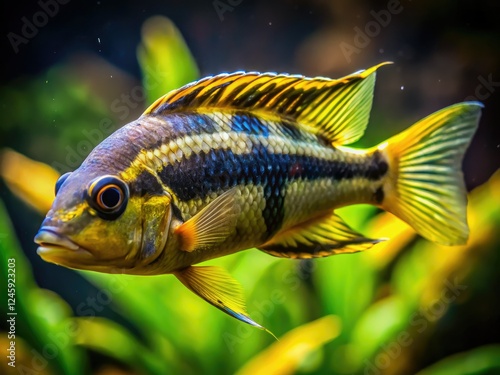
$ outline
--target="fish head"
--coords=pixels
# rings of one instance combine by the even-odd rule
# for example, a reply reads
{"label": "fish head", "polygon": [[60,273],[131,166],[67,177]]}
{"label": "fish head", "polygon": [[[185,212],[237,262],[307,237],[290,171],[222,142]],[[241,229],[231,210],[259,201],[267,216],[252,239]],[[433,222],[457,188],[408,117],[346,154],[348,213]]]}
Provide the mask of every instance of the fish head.
{"label": "fish head", "polygon": [[109,273],[137,273],[143,264],[150,262],[160,254],[166,242],[170,220],[170,205],[167,197],[163,198],[161,206],[158,201],[151,207],[151,199],[141,192],[141,187],[127,183],[117,175],[96,172],[78,169],[74,172],[62,175],[56,183],[56,196],[52,206],[35,238],[35,242],[39,245],[37,252],[44,260],[71,268],[90,270]]}

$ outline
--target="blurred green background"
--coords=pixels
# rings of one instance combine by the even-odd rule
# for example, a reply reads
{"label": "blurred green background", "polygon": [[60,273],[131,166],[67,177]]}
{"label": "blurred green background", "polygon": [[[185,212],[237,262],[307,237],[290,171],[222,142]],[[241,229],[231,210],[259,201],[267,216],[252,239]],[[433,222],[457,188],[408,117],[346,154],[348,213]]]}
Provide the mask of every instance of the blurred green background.
{"label": "blurred green background", "polygon": [[[251,1],[247,0],[138,2],[78,1],[2,2],[3,64],[0,93],[0,296],[0,347],[8,354],[7,289],[8,259],[16,259],[16,368],[9,367],[4,355],[0,361],[0,373],[11,374],[439,374],[500,374],[500,337],[496,323],[500,318],[499,277],[500,241],[500,173],[493,174],[500,167],[500,94],[499,6],[497,2],[445,1],[424,3],[413,1]],[[278,343],[269,335],[230,318],[193,295],[171,276],[137,277],[74,271],[43,262],[36,254],[34,236],[53,197],[53,184],[58,174],[77,168],[93,147],[119,127],[138,117],[149,103],[170,90],[207,75],[238,70],[269,71],[338,77],[386,60],[396,63],[379,70],[370,124],[358,147],[371,146],[398,132],[432,111],[465,99],[482,101],[485,107],[479,129],[463,163],[470,195],[469,214],[471,237],[467,246],[445,248],[418,238],[408,226],[393,217],[366,206],[347,207],[340,213],[352,226],[366,235],[392,238],[365,253],[307,261],[277,259],[254,250],[208,262],[225,267],[244,286],[250,315],[280,337]]]}

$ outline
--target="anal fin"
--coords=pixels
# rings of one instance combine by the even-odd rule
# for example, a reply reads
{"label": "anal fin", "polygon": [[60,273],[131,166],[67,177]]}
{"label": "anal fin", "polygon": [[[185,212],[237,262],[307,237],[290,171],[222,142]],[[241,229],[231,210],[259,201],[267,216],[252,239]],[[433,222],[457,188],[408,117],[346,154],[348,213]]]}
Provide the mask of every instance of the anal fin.
{"label": "anal fin", "polygon": [[332,212],[331,214],[318,217],[280,232],[263,245],[259,247],[259,249],[274,256],[301,259],[305,259],[330,256],[330,255],[352,253],[367,250],[377,243],[386,239],[375,239],[367,238],[350,228],[339,216]]}

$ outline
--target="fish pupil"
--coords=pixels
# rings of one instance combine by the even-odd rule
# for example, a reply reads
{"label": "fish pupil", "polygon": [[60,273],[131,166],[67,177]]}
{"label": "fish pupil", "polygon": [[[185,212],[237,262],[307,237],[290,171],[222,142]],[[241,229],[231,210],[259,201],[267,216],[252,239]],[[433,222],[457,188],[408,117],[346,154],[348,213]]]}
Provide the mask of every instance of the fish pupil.
{"label": "fish pupil", "polygon": [[121,193],[119,189],[115,187],[111,187],[104,190],[101,195],[101,201],[104,207],[108,208],[109,209],[114,208],[120,204],[121,198]]}

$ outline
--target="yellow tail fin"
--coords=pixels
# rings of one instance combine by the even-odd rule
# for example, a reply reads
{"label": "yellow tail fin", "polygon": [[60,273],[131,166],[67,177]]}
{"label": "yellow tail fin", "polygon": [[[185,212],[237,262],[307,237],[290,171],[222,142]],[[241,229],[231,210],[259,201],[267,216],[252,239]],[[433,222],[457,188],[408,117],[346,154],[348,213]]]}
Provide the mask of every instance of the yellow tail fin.
{"label": "yellow tail fin", "polygon": [[469,232],[466,217],[467,197],[461,167],[463,156],[477,127],[483,105],[477,102],[465,102],[450,106],[432,114],[418,122],[408,129],[378,146],[378,150],[384,150],[390,166],[390,173],[384,184],[385,197],[383,207],[408,223],[422,236],[437,243],[445,245],[458,245],[466,243]]}

